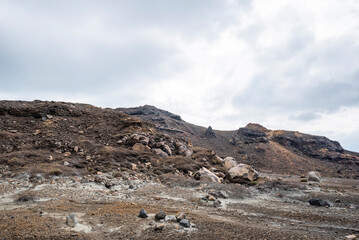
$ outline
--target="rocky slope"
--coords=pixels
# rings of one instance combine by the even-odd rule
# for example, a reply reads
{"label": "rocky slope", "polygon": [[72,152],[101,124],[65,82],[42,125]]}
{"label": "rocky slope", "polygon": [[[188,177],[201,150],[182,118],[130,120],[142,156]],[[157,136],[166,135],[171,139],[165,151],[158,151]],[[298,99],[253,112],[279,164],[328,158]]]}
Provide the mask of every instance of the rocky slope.
{"label": "rocky slope", "polygon": [[183,121],[180,116],[156,108],[152,106],[145,105],[145,106],[133,108],[122,108],[116,109],[140,118],[146,121],[153,123],[158,131],[174,136],[179,136],[188,138],[194,145],[212,149],[222,157],[231,156],[235,157],[238,162],[250,164],[260,171],[287,174],[303,174],[310,170],[316,170],[327,176],[334,176],[348,178],[359,178],[359,154],[354,152],[347,151],[341,147],[338,142],[330,140],[326,137],[310,135],[297,132],[278,130],[270,130],[258,124],[250,124],[235,131],[224,131],[214,130],[210,127],[206,128],[194,125]]}
{"label": "rocky slope", "polygon": [[164,134],[156,129],[154,124],[111,109],[102,109],[90,105],[56,102],[46,102],[0,101],[0,173],[2,177],[16,176],[23,173],[33,180],[39,174],[46,176],[57,175],[78,175],[104,173],[112,173],[118,176],[125,175],[124,177],[134,176],[145,179],[153,179],[168,173],[190,176],[196,171],[204,167],[209,168],[217,167],[214,170],[225,172],[220,164],[212,163],[216,156],[215,152],[209,149],[195,147],[185,138],[180,136]]}
{"label": "rocky slope", "polygon": [[[357,180],[324,177],[337,174],[344,177],[355,176],[357,169],[357,155],[341,148],[339,144],[324,138],[292,132],[272,131],[254,123],[235,131],[219,131],[186,123],[177,115],[148,106],[138,109],[123,110],[104,109],[84,104],[49,102],[0,101],[0,239],[277,239],[347,239],[347,235],[358,235],[359,193]],[[266,172],[302,173],[306,169],[321,171],[323,179],[318,172],[308,173],[307,177],[274,174]],[[253,163],[254,168],[244,163]]]}

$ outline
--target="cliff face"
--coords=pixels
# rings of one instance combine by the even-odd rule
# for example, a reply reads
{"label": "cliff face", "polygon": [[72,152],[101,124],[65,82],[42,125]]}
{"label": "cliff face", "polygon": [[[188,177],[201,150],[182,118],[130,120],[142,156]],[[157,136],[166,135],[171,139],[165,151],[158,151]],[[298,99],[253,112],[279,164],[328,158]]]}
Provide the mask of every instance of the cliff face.
{"label": "cliff face", "polygon": [[135,115],[140,118],[155,124],[157,130],[176,136],[180,136],[187,137],[195,145],[212,149],[222,157],[231,156],[235,157],[237,161],[249,164],[262,171],[289,174],[303,174],[309,170],[318,170],[325,176],[350,177],[359,178],[359,154],[354,152],[347,151],[341,147],[339,143],[331,140],[323,136],[316,136],[292,131],[276,130],[270,130],[258,124],[251,123],[246,126],[233,131],[221,131],[211,129],[211,135],[216,137],[208,137],[208,129],[185,122],[179,117],[173,118],[171,113],[156,108],[152,106],[145,106],[141,107],[120,110],[131,115]]}

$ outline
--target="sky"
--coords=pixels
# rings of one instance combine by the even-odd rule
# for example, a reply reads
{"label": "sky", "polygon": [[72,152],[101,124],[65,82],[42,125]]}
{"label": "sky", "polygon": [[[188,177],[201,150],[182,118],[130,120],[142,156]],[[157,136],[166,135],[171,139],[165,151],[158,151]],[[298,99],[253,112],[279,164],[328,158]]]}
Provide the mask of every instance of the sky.
{"label": "sky", "polygon": [[183,0],[179,1],[161,0],[115,0],[99,1],[85,0],[63,0],[59,1],[37,0],[0,0],[0,100],[50,100],[87,103],[102,107],[131,107],[149,104],[181,115],[184,120],[195,124],[223,130],[235,130],[250,122],[259,123],[270,129],[296,130],[301,132],[326,136],[341,143],[347,149],[359,152],[359,0],[270,0],[250,0],[246,1],[224,0]]}

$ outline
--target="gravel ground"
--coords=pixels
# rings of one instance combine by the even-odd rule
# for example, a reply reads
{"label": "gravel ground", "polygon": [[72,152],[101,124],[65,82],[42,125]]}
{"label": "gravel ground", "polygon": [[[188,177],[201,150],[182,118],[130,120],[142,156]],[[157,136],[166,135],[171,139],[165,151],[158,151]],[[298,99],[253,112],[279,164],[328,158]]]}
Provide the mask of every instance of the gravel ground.
{"label": "gravel ground", "polygon": [[[90,182],[81,184],[81,177],[65,177],[48,179],[36,184],[18,179],[0,179],[0,239],[343,239],[347,235],[359,233],[359,180],[325,178],[320,185],[313,183],[301,183],[298,176],[267,175],[258,185],[251,187],[234,184],[211,184],[188,180],[181,178],[159,182],[136,180],[123,181],[119,179],[111,179],[114,185],[107,189],[103,183]],[[334,207],[317,207],[309,205],[308,200],[314,197],[320,198],[334,202]],[[192,225],[187,229],[174,220],[177,212],[185,212]],[[66,226],[66,218],[71,212],[77,216],[78,224],[74,227]],[[227,199],[218,197],[215,201],[202,200],[210,193],[214,196],[221,191],[228,195]],[[163,210],[168,217],[161,223],[156,221],[154,215]],[[148,212],[148,218],[139,218],[138,213],[143,208]],[[163,224],[163,230],[154,230],[158,224]]]}

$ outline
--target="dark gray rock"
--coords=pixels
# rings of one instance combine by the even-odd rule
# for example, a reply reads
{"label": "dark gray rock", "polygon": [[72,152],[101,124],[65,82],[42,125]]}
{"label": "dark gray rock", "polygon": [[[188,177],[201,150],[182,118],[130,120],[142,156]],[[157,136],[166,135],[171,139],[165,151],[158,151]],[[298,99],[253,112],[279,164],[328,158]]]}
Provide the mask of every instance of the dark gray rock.
{"label": "dark gray rock", "polygon": [[210,138],[216,138],[216,135],[214,131],[210,125],[206,130],[204,134],[205,137]]}
{"label": "dark gray rock", "polygon": [[158,220],[165,219],[166,215],[165,212],[162,211],[160,212],[155,215],[155,219]]}
{"label": "dark gray rock", "polygon": [[188,228],[191,226],[190,221],[186,219],[183,219],[178,223],[182,226]]}
{"label": "dark gray rock", "polygon": [[139,213],[138,217],[143,218],[147,218],[148,217],[147,212],[143,209],[141,209]]}
{"label": "dark gray rock", "polygon": [[334,204],[329,201],[321,199],[314,198],[309,200],[310,205],[324,207],[329,207],[334,206],[332,205]]}
{"label": "dark gray rock", "polygon": [[229,196],[227,192],[225,191],[220,191],[216,194],[218,194],[218,198],[222,198],[225,199],[229,198]]}
{"label": "dark gray rock", "polygon": [[77,225],[76,215],[74,214],[70,214],[70,215],[66,217],[66,224],[71,227],[75,227],[76,223]]}

